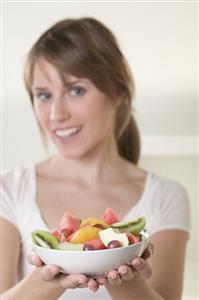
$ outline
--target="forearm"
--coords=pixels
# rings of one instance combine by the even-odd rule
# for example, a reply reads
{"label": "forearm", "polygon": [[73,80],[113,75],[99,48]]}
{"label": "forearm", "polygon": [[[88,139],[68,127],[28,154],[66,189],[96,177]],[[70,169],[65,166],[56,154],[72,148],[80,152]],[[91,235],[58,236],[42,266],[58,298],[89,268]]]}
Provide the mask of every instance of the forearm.
{"label": "forearm", "polygon": [[108,283],[107,282],[106,287],[112,299],[113,300],[119,299],[126,300],[155,300],[164,300],[161,295],[160,295],[148,284],[146,280],[144,280],[138,275],[137,275],[130,281],[124,281],[119,285],[112,285]]}
{"label": "forearm", "polygon": [[46,281],[41,278],[40,274],[39,269],[35,269],[31,274],[26,277],[13,287],[2,294],[1,295],[1,299],[4,300],[10,299],[15,300],[23,300],[21,299],[28,300],[54,300],[58,298],[65,290],[57,285],[57,284],[50,281]]}

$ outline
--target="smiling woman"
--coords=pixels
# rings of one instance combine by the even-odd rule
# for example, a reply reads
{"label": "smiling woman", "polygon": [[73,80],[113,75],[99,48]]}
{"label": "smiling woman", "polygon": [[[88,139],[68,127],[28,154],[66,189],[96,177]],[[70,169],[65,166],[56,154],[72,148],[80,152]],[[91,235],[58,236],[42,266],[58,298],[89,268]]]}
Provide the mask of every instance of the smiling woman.
{"label": "smiling woman", "polygon": [[[177,182],[161,177],[139,167],[140,141],[138,130],[132,112],[131,106],[134,93],[134,83],[127,63],[112,32],[103,24],[92,18],[82,18],[78,19],[68,19],[58,22],[41,35],[28,53],[24,77],[25,83],[40,130],[45,143],[50,139],[58,150],[55,154],[34,165],[18,167],[2,175],[1,186],[2,199],[1,220],[1,255],[3,263],[0,267],[3,280],[1,291],[6,299],[121,299],[180,299],[183,286],[183,273],[186,247],[189,235],[189,200],[186,190]],[[80,274],[64,274],[57,265],[46,265],[33,253],[27,252],[31,245],[30,233],[38,229],[51,231],[56,228],[61,215],[68,211],[82,219],[93,217],[99,218],[107,207],[112,207],[123,219],[130,220],[142,216],[146,219],[149,236],[155,250],[154,255],[147,249],[143,256],[134,258],[128,265],[122,265],[97,279]],[[98,293],[92,295],[91,291],[95,292],[99,289]]]}
{"label": "smiling woman", "polygon": [[[63,157],[70,158],[80,158],[87,154],[89,149],[91,149],[105,139],[105,135],[109,140],[109,136],[112,132],[114,126],[116,99],[119,103],[119,98],[115,96],[115,101],[111,102],[110,98],[99,90],[89,79],[75,77],[66,73],[67,83],[63,82],[59,74],[54,66],[48,62],[40,58],[39,63],[36,63],[33,69],[31,94],[32,92],[33,105],[38,122],[40,125],[43,133],[50,138],[59,150]],[[38,95],[38,89],[40,90]]]}
{"label": "smiling woman", "polygon": [[[25,83],[33,105],[34,105],[32,88],[34,84],[34,75],[36,71],[45,77],[43,84],[46,84],[45,79],[54,82],[55,78],[48,77],[55,75],[56,81],[60,81],[59,84],[68,87],[72,86],[70,80],[77,80],[86,78],[91,83],[95,86],[98,91],[107,95],[112,102],[116,102],[120,99],[121,105],[116,113],[115,132],[117,141],[118,139],[119,152],[125,156],[131,161],[131,159],[136,163],[139,156],[139,137],[137,127],[131,112],[131,103],[134,91],[134,84],[130,70],[126,61],[118,46],[115,38],[110,31],[106,29],[104,25],[93,19],[83,18],[80,26],[78,21],[68,19],[57,23],[40,37],[31,50],[27,58],[27,63],[25,69]],[[84,86],[76,86],[81,92],[77,96],[84,95]],[[74,95],[74,89],[70,90],[69,95]],[[41,128],[43,138],[45,139],[43,128]],[[123,136],[128,134],[128,140]],[[131,138],[132,131],[134,138]],[[67,77],[73,76],[71,79]]]}

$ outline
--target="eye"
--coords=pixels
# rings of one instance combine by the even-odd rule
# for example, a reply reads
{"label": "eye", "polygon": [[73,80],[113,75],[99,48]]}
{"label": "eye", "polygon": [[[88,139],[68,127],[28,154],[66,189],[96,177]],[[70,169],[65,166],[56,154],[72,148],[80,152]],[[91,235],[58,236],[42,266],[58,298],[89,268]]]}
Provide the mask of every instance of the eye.
{"label": "eye", "polygon": [[44,102],[50,99],[51,98],[51,94],[48,92],[39,92],[36,94],[36,98],[43,102]]}
{"label": "eye", "polygon": [[75,86],[76,87],[71,87],[69,90],[69,92],[70,96],[75,97],[79,96],[83,96],[85,93],[85,89],[83,87]]}

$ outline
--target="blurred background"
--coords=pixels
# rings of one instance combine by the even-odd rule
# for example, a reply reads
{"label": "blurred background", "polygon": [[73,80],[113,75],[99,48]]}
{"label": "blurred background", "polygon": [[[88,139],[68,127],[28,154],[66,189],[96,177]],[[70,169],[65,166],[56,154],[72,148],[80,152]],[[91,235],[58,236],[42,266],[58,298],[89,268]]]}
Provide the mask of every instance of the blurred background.
{"label": "blurred background", "polygon": [[197,102],[198,39],[197,20],[198,10],[197,3],[192,1],[174,2],[169,1],[149,2],[85,2],[81,1],[75,2],[14,2],[2,3],[2,99],[1,113],[2,159],[1,171],[5,171],[19,165],[34,163],[44,158],[45,154],[31,107],[23,83],[23,67],[26,54],[39,35],[51,25],[62,18],[87,16],[96,17],[110,27],[117,37],[120,45],[132,69],[136,85],[136,92],[134,104],[135,115],[139,126],[142,138],[142,153],[140,162],[141,166],[158,174],[176,180],[185,186],[190,196],[192,223],[192,229],[187,254],[183,299],[199,299],[197,288],[198,284],[198,209],[198,143],[198,120],[199,106]]}

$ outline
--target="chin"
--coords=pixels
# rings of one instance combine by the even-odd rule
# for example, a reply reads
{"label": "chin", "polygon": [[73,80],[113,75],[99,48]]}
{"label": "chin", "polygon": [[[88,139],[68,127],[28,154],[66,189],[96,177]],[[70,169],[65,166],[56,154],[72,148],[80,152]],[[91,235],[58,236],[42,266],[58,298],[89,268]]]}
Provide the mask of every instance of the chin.
{"label": "chin", "polygon": [[102,146],[101,142],[97,141],[95,142],[97,143],[89,143],[79,144],[79,146],[67,147],[57,147],[57,149],[60,155],[66,159],[81,159],[90,157],[90,158],[97,153]]}
{"label": "chin", "polygon": [[79,149],[77,149],[65,151],[58,149],[59,153],[63,158],[68,159],[80,159],[82,158],[86,155],[87,151],[82,151]]}

